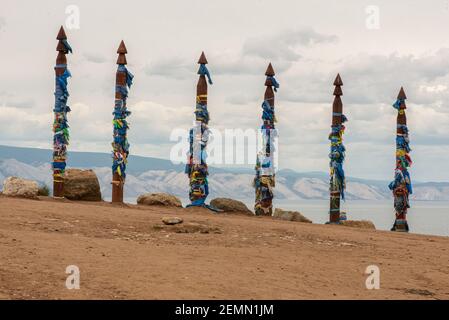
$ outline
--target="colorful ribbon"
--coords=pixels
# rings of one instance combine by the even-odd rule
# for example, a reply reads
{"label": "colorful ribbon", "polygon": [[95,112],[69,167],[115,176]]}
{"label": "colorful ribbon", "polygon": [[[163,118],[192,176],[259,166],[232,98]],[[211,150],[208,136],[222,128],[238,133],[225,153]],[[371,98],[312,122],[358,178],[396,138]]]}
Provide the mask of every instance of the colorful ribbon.
{"label": "colorful ribbon", "polygon": [[[53,141],[53,158],[52,165],[54,180],[62,183],[66,167],[67,153],[67,146],[69,143],[69,127],[67,119],[67,113],[71,111],[69,106],[67,104],[69,96],[68,87],[68,78],[71,77],[71,73],[67,68],[67,64],[57,64],[55,67],[56,71],[58,69],[64,68],[63,74],[55,77],[55,103],[53,111],[54,115],[53,132],[54,132]],[[68,52],[73,52],[67,41],[63,39],[63,43]]]}
{"label": "colorful ribbon", "polygon": [[[205,207],[214,211],[218,211],[205,203],[209,193],[207,157],[206,150],[210,132],[208,128],[208,124],[210,119],[209,113],[207,107],[207,95],[203,94],[196,97],[196,107],[194,112],[196,120],[197,126],[189,131],[189,149],[187,162],[185,168],[185,173],[189,176],[190,186],[189,196],[191,203],[187,206],[198,206]],[[207,76],[209,84],[212,84],[211,76],[205,64],[201,64],[198,73],[201,76]]]}
{"label": "colorful ribbon", "polygon": [[[254,208],[256,215],[272,215],[272,201],[274,196],[273,191],[275,184],[274,159],[273,158],[275,149],[274,146],[273,141],[277,134],[276,132],[275,125],[276,119],[274,106],[271,105],[269,100],[264,100],[261,106],[262,108],[262,119],[263,123],[261,127],[263,150],[260,151],[257,156],[255,169],[256,173],[253,183],[255,190],[255,204]],[[279,84],[273,76],[267,76],[267,84],[271,84],[274,88],[274,91],[277,92],[277,88],[279,88]]]}
{"label": "colorful ribbon", "polygon": [[113,129],[112,156],[113,160],[112,169],[113,174],[117,173],[120,177],[122,182],[126,179],[126,170],[127,160],[129,153],[129,148],[130,146],[127,139],[127,133],[129,126],[126,118],[132,113],[127,108],[128,87],[130,88],[134,77],[127,69],[125,65],[118,65],[117,72],[126,73],[126,85],[116,85],[116,92],[120,94],[121,99],[116,99],[113,114],[114,118],[112,122],[113,124]]}
{"label": "colorful ribbon", "polygon": [[[344,168],[343,170],[343,165],[345,157],[345,152],[346,150],[343,144],[343,137],[345,126],[343,125],[331,126],[331,134],[329,135],[329,139],[331,142],[331,146],[329,155],[330,161],[330,185],[331,191],[337,192],[341,194],[342,200],[345,200],[345,190],[346,186]],[[334,116],[342,116],[342,123],[346,122],[347,118],[343,114],[339,113],[333,113]]]}

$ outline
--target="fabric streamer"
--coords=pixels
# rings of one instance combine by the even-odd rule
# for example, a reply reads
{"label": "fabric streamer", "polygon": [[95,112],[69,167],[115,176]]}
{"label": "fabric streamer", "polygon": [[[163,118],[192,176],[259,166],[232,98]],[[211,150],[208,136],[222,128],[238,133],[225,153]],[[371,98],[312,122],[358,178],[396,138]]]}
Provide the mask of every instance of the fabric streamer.
{"label": "fabric streamer", "polygon": [[132,114],[127,108],[127,101],[129,90],[132,86],[134,77],[132,74],[126,67],[127,62],[126,57],[127,50],[124,41],[122,41],[117,51],[119,55],[117,61],[116,83],[115,90],[115,102],[113,114],[113,132],[112,153],[112,157],[113,161],[112,166],[112,174],[113,178],[112,185],[112,202],[123,203],[123,188],[125,183],[126,175],[127,161],[129,154],[130,145],[127,138],[127,133],[129,128],[129,124],[127,118]]}
{"label": "fabric streamer", "polygon": [[210,73],[206,65],[206,64],[202,63],[204,64],[200,64],[200,66],[199,70],[197,74],[199,74],[201,76],[207,76],[208,82],[211,86],[213,84]]}
{"label": "fabric streamer", "polygon": [[189,178],[190,189],[189,196],[191,203],[186,207],[204,207],[216,212],[222,211],[209,205],[205,202],[209,194],[207,155],[207,144],[209,139],[210,133],[208,126],[210,118],[207,106],[207,88],[206,77],[210,85],[213,84],[209,70],[206,66],[207,60],[203,52],[198,62],[200,66],[198,71],[199,79],[197,87],[196,107],[194,112],[196,121],[195,126],[189,132],[189,150],[187,156],[187,162],[185,168],[185,172]]}
{"label": "fabric streamer", "polygon": [[122,182],[126,179],[126,170],[127,160],[129,153],[129,145],[127,137],[127,133],[129,126],[126,118],[132,113],[127,108],[128,87],[129,89],[132,84],[133,76],[127,69],[125,65],[119,64],[117,71],[119,73],[124,73],[126,76],[126,85],[116,85],[116,91],[121,97],[121,99],[116,99],[113,115],[113,126],[112,159],[113,157],[112,173],[118,173]]}
{"label": "fabric streamer", "polygon": [[277,136],[277,132],[275,127],[276,119],[274,105],[274,97],[273,88],[275,93],[279,87],[279,84],[274,77],[275,73],[270,62],[265,74],[267,78],[265,84],[267,87],[264,100],[262,104],[262,119],[263,123],[261,127],[262,145],[263,149],[257,153],[255,170],[256,174],[253,182],[253,186],[255,189],[255,204],[254,209],[256,215],[266,215],[271,216],[273,207],[272,203],[274,195],[273,191],[275,184],[274,154],[275,150],[273,141]]}
{"label": "fabric streamer", "polygon": [[[69,127],[67,117],[67,113],[71,111],[69,106],[67,104],[69,96],[68,87],[68,80],[71,76],[70,72],[67,68],[67,62],[65,55],[72,52],[72,49],[66,40],[67,38],[62,26],[57,37],[59,41],[57,48],[59,52],[56,65],[55,66],[55,97],[53,131],[53,159],[52,163],[53,177],[55,183],[60,184],[64,182],[64,175],[66,167],[67,155],[67,147],[69,143]],[[54,189],[54,195],[57,197],[63,197],[62,189],[58,187],[58,191]]]}
{"label": "fabric streamer", "polygon": [[345,152],[346,150],[343,144],[343,137],[345,126],[343,125],[339,125],[337,126],[333,126],[329,139],[331,142],[331,147],[329,156],[330,160],[330,187],[332,191],[338,191],[341,195],[342,200],[345,200],[345,193],[344,193],[346,186],[345,179],[345,175],[343,167],[343,163],[345,158]]}
{"label": "fabric streamer", "polygon": [[343,104],[341,98],[343,94],[341,87],[343,84],[339,73],[333,83],[335,87],[333,95],[335,95],[332,108],[332,119],[331,132],[329,135],[330,145],[329,162],[330,170],[330,198],[329,223],[337,224],[346,219],[346,214],[341,215],[340,208],[340,200],[345,201],[345,191],[346,185],[345,174],[343,166],[345,158],[346,150],[345,146],[343,144],[343,136],[345,131],[345,127],[344,123],[347,122],[347,118],[343,113]]}
{"label": "fabric streamer", "polygon": [[394,173],[394,180],[388,185],[393,194],[395,214],[396,218],[391,231],[396,231],[409,232],[409,227],[406,217],[408,208],[410,208],[409,195],[413,193],[411,180],[408,168],[412,165],[412,161],[409,155],[411,149],[409,145],[409,138],[405,112],[406,106],[405,101],[406,97],[403,88],[401,88],[397,99],[393,106],[398,112],[397,121],[396,148],[396,165]]}

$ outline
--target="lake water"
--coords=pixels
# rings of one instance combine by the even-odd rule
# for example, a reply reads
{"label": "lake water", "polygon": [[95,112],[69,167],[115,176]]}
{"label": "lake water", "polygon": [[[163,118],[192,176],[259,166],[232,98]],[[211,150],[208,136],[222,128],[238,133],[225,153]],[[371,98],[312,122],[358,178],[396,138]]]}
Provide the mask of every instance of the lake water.
{"label": "lake water", "polygon": [[[412,201],[407,217],[411,233],[428,234],[445,236],[449,236],[449,201]],[[390,230],[393,224],[395,215],[392,202],[388,201],[382,201],[350,200],[342,203],[341,210],[346,212],[348,220],[369,220],[373,222],[378,230]],[[274,202],[278,208],[299,211],[315,223],[325,223],[328,219],[329,201],[321,200],[309,200],[297,201],[279,200]]]}

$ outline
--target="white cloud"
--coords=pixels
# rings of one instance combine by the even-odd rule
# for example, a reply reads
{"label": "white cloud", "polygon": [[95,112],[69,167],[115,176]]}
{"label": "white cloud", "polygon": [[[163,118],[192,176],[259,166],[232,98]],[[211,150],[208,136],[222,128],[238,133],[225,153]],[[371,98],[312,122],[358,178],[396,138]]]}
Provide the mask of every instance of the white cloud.
{"label": "white cloud", "polygon": [[18,108],[31,108],[36,106],[36,103],[35,99],[28,97],[23,97],[16,94],[10,93],[8,93],[4,91],[5,92],[0,92],[0,105]]}
{"label": "white cloud", "polygon": [[[358,1],[326,2],[327,11],[311,2],[290,0],[278,6],[266,0],[230,1],[224,3],[213,1],[177,1],[176,5],[151,0],[127,7],[128,22],[123,25],[123,15],[110,13],[120,11],[122,4],[118,1],[78,1],[81,8],[82,22],[80,30],[66,30],[75,53],[68,58],[73,77],[69,83],[71,113],[69,117],[72,150],[109,151],[112,137],[112,119],[116,50],[120,39],[125,39],[129,50],[128,61],[135,78],[128,103],[131,112],[129,137],[132,153],[167,158],[170,150],[169,135],[173,128],[190,128],[194,117],[197,60],[201,50],[205,51],[214,83],[209,90],[210,127],[222,130],[226,128],[258,128],[261,124],[261,107],[264,90],[265,72],[268,62],[272,62],[281,86],[276,96],[276,109],[281,137],[281,166],[306,171],[316,170],[327,171],[328,139],[334,78],[339,71],[343,79],[343,104],[349,120],[345,139],[349,154],[345,166],[349,175],[390,178],[394,164],[394,139],[395,111],[391,106],[401,85],[406,89],[412,152],[415,163],[412,174],[422,180],[438,178],[449,180],[449,172],[443,169],[449,160],[448,139],[449,117],[449,42],[445,36],[447,17],[438,7],[415,3],[407,5],[407,19],[423,19],[421,26],[397,24],[397,5],[383,0],[381,30],[369,33],[364,26],[364,6]],[[7,0],[2,6],[0,25],[3,51],[2,84],[0,102],[2,144],[32,146],[51,145],[51,133],[54,83],[53,71],[57,29],[65,17],[65,5],[44,0],[38,3],[27,3],[26,11],[15,1]],[[30,28],[29,21],[39,21]],[[99,10],[107,4],[109,11]],[[300,28],[298,22],[311,27]]]}
{"label": "white cloud", "polygon": [[32,113],[27,109],[5,106],[0,106],[0,123],[2,123],[0,130],[0,134],[3,140],[7,139],[12,141],[23,140],[49,140],[51,136],[52,113],[48,113],[38,114]]}
{"label": "white cloud", "polygon": [[[277,73],[286,71],[291,67],[293,62],[297,61],[301,56],[297,51],[301,45],[302,49],[319,44],[332,43],[337,41],[336,35],[327,35],[319,33],[311,28],[300,28],[302,29],[289,30],[273,33],[265,37],[250,37],[246,39],[241,48],[237,50],[226,50],[206,52],[212,70],[218,75],[263,75],[269,62],[273,62]],[[148,64],[144,69],[146,74],[150,76],[160,76],[171,77],[175,79],[185,79],[192,71],[194,64],[184,57],[174,56],[163,56],[163,57]]]}
{"label": "white cloud", "polygon": [[281,60],[290,62],[294,62],[299,60],[302,56],[298,53],[298,49],[318,44],[336,42],[338,38],[334,35],[328,35],[320,33],[311,28],[301,28],[303,29],[291,30],[283,30],[267,36],[250,38],[244,43],[242,51],[244,55],[254,56],[262,58],[266,60]]}
{"label": "white cloud", "polygon": [[239,105],[245,105],[251,102],[257,101],[259,97],[254,94],[244,93],[246,92],[240,92],[242,93],[230,94],[227,98],[226,96],[225,102],[230,104]]}
{"label": "white cloud", "polygon": [[4,17],[0,16],[0,31],[2,31],[6,25],[6,19]]}
{"label": "white cloud", "polygon": [[146,65],[144,69],[145,73],[149,76],[160,76],[169,77],[173,79],[181,80],[186,78],[192,71],[194,64],[186,62],[186,59],[179,57],[164,57],[160,59],[153,61]]}
{"label": "white cloud", "polygon": [[108,60],[105,57],[100,54],[96,53],[89,52],[85,52],[83,55],[84,57],[88,62],[97,63],[102,64],[100,63],[104,63]]}
{"label": "white cloud", "polygon": [[[449,48],[443,48],[433,52],[420,55],[400,54],[396,53],[381,55],[359,54],[349,57],[342,62],[340,69],[342,73],[343,81],[346,84],[348,101],[356,103],[372,103],[387,102],[395,99],[402,85],[410,101],[417,103],[429,103],[447,96],[447,91],[440,89],[449,86]],[[437,90],[422,90],[422,88],[440,88]]]}
{"label": "white cloud", "polygon": [[194,115],[194,107],[186,106],[175,107],[171,106],[167,106],[149,101],[141,101],[134,104],[132,108],[132,113],[129,119],[131,127],[129,134],[130,139],[142,144],[149,143],[168,143],[170,135],[173,129],[180,128],[188,129],[193,125]]}

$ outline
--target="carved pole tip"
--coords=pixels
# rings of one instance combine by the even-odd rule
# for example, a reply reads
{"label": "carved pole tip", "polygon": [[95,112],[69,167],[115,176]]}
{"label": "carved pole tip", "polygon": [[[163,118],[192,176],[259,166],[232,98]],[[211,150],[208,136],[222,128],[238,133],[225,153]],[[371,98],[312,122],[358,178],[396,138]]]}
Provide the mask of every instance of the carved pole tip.
{"label": "carved pole tip", "polygon": [[201,54],[201,55],[198,61],[198,64],[208,64],[208,62],[205,55],[204,50]]}
{"label": "carved pole tip", "polygon": [[272,66],[271,62],[270,62],[265,73],[266,76],[274,76],[275,74],[274,70]]}
{"label": "carved pole tip", "polygon": [[400,90],[397,98],[400,99],[407,99],[405,92],[403,88],[402,86]]}
{"label": "carved pole tip", "polygon": [[338,73],[334,81],[333,85],[336,86],[342,86],[343,84],[342,80],[339,73]]}

